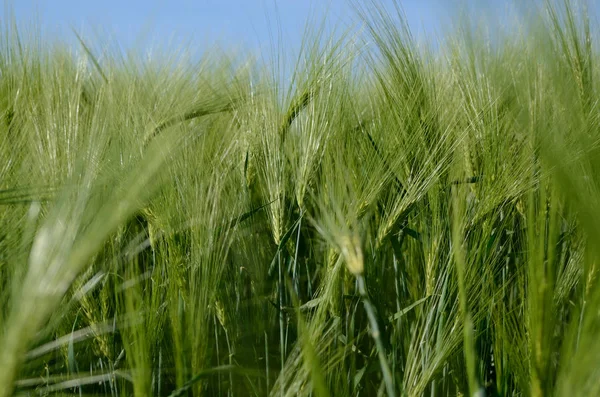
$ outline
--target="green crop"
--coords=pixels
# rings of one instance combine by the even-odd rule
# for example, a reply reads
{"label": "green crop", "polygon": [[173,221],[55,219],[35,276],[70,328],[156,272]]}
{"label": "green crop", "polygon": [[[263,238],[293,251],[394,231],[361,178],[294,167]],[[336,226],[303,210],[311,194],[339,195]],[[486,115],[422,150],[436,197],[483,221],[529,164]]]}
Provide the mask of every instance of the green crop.
{"label": "green crop", "polygon": [[285,72],[277,59],[271,64],[211,51],[198,61],[176,52],[151,61],[98,48],[78,35],[81,52],[22,35],[12,23],[5,23],[0,38],[0,397],[33,395],[188,396],[591,396],[600,395],[600,122],[597,29],[588,10],[571,1],[546,2],[521,22],[523,27],[489,34],[467,18],[433,47],[421,46],[413,37],[400,7],[389,11],[375,0],[354,3],[360,30],[327,36],[323,25],[308,29],[294,66]]}

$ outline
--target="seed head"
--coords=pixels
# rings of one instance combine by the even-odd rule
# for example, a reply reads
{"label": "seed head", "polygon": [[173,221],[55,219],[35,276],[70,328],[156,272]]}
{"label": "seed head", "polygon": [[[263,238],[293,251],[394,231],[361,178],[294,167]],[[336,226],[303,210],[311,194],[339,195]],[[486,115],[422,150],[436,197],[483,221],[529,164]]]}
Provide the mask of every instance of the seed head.
{"label": "seed head", "polygon": [[362,274],[364,270],[364,260],[359,237],[356,234],[352,236],[343,236],[340,238],[338,243],[340,247],[341,253],[345,260],[347,268],[352,274],[356,276]]}

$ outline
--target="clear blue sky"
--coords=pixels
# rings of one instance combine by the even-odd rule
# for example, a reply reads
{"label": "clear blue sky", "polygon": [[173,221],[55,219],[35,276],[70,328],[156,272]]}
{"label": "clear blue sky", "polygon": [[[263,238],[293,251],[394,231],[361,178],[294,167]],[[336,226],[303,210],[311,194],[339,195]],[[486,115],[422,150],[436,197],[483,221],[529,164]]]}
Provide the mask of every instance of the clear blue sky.
{"label": "clear blue sky", "polygon": [[[35,24],[49,37],[59,37],[64,41],[73,41],[72,27],[95,40],[109,34],[125,47],[140,44],[136,39],[145,38],[144,44],[160,41],[188,42],[200,49],[218,42],[226,47],[240,45],[250,48],[268,47],[273,33],[276,37],[278,24],[283,28],[283,42],[294,48],[299,44],[306,21],[311,15],[318,20],[327,15],[327,24],[343,26],[351,21],[354,13],[346,0],[144,0],[14,0],[11,2],[20,25]],[[450,0],[402,0],[402,5],[415,34],[421,38],[434,32],[451,11]],[[393,0],[382,0],[384,4],[391,5]],[[0,16],[5,19],[5,8]]]}
{"label": "clear blue sky", "polygon": [[[293,49],[299,46],[306,20],[312,15],[317,21],[327,15],[327,25],[332,26],[347,26],[355,15],[347,0],[113,0],[8,0],[14,9],[18,23],[22,26],[35,25],[48,37],[75,44],[73,28],[98,45],[98,41],[117,42],[126,48],[134,46],[142,47],[156,43],[164,44],[169,41],[175,45],[190,44],[193,49],[200,51],[217,43],[226,48],[239,46],[254,51],[268,52],[273,37],[278,37],[278,26],[282,27],[282,44]],[[414,34],[420,40],[438,33],[450,22],[458,4],[468,2],[480,11],[491,10],[494,17],[504,15],[510,0],[400,0]],[[6,21],[6,6],[0,10],[0,18]],[[394,0],[378,0],[390,8]],[[527,2],[532,0],[515,0]]]}

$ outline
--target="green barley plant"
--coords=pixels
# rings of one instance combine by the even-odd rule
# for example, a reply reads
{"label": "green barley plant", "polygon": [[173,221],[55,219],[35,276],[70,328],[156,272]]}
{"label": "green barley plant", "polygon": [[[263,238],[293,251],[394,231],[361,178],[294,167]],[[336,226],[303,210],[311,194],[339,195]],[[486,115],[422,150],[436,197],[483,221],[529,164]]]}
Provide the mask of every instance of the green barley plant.
{"label": "green barley plant", "polygon": [[291,65],[284,50],[265,62],[260,55],[207,51],[200,59],[187,47],[155,58],[115,51],[108,43],[95,43],[77,34],[78,49],[40,40],[40,33],[19,31],[15,20],[3,21],[0,36],[0,397],[19,396],[533,396],[592,396],[600,394],[600,290],[598,268],[600,257],[600,124],[597,14],[581,0],[539,0],[514,26],[489,29],[465,15],[433,43],[416,42],[398,1],[392,8],[371,0],[351,3],[356,17],[351,29],[328,33],[325,23],[308,22],[303,42]]}

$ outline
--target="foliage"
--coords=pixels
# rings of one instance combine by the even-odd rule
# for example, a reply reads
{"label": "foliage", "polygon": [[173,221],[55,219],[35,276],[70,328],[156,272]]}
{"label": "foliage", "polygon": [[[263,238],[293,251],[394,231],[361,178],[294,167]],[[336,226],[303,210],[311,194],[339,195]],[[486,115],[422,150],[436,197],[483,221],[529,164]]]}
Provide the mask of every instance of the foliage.
{"label": "foliage", "polygon": [[597,53],[587,12],[566,0],[558,4],[548,2],[527,23],[527,34],[510,32],[486,39],[485,32],[467,24],[448,36],[440,50],[423,49],[413,40],[400,8],[388,11],[378,2],[355,6],[365,32],[326,38],[323,27],[308,32],[289,82],[267,65],[214,52],[197,62],[178,54],[149,62],[95,48],[81,38],[82,53],[73,54],[60,45],[48,46],[34,39],[24,40],[13,25],[3,28],[0,60],[0,395],[273,396],[429,395],[600,396],[600,290],[597,266],[600,254],[600,122]]}

